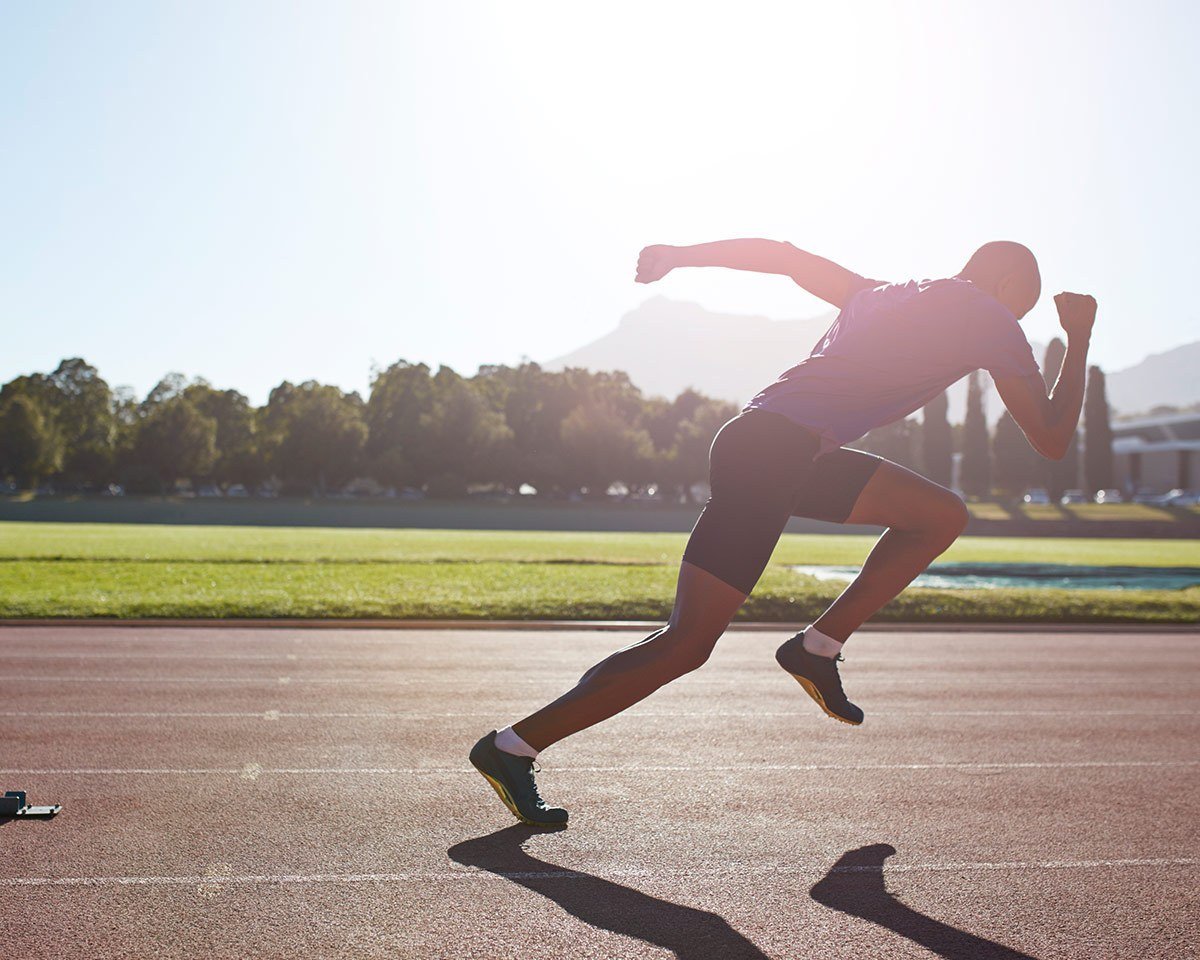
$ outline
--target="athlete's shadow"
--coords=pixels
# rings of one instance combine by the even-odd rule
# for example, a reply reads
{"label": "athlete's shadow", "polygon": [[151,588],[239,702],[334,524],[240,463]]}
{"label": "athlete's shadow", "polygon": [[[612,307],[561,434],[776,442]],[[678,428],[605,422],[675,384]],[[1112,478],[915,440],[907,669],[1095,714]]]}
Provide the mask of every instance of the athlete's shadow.
{"label": "athlete's shadow", "polygon": [[521,849],[523,841],[542,832],[519,824],[458,844],[447,851],[453,861],[492,872],[549,899],[588,924],[671,950],[681,960],[764,960],[767,956],[717,914],[659,899],[620,884],[540,860]]}
{"label": "athlete's shadow", "polygon": [[897,851],[891,845],[882,843],[865,846],[846,852],[810,891],[812,898],[827,907],[867,920],[907,938],[948,960],[1035,960],[1030,955],[953,927],[914,910],[896,899],[885,887],[883,869],[884,861]]}

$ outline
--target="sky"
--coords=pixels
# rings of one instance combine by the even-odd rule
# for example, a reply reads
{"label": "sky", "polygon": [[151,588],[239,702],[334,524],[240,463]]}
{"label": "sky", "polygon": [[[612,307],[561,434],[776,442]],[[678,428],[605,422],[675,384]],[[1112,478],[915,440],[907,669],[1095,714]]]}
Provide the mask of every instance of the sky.
{"label": "sky", "polygon": [[82,355],[110,382],[144,394],[169,370],[241,390],[259,404],[279,381],[317,379],[366,393],[372,370],[402,359],[474,373],[479,364],[552,359],[611,330],[623,314],[656,293],[723,311],[793,319],[827,309],[785,278],[712,270],[677,271],[652,288],[631,282],[640,247],[742,237],[785,239],[866,275],[888,279],[952,275],[982,241],[1013,238],[1031,246],[1042,264],[1044,299],[1023,323],[1031,340],[1046,342],[1057,330],[1050,294],[1064,289],[1095,294],[1100,305],[1091,358],[1111,371],[1200,336],[1200,306],[1186,294],[1197,264],[1200,59],[1193,54],[1200,7],[1186,2],[835,3],[566,2],[181,2],[0,3],[0,381]]}

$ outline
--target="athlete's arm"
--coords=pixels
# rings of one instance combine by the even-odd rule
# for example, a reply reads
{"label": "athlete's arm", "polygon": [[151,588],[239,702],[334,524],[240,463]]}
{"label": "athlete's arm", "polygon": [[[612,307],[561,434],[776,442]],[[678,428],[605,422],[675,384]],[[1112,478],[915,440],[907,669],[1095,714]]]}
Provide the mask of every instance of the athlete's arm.
{"label": "athlete's arm", "polygon": [[720,267],[788,276],[810,293],[840,309],[857,292],[872,283],[859,275],[831,261],[799,249],[790,243],[763,239],[734,239],[681,247],[661,245],[648,246],[640,252],[636,282],[652,283],[678,267]]}
{"label": "athlete's arm", "polygon": [[1077,427],[1084,395],[1087,356],[1097,305],[1092,296],[1061,292],[1054,297],[1059,316],[1060,324],[1067,335],[1067,349],[1055,384],[1048,396],[1041,376],[996,378],[996,387],[1005,405],[1032,445],[1041,455],[1059,461],[1065,456]]}

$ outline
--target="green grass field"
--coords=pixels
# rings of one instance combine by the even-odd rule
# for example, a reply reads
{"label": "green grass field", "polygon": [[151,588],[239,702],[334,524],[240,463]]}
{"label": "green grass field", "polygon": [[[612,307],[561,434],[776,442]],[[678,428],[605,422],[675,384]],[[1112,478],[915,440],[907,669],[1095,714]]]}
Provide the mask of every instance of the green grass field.
{"label": "green grass field", "polygon": [[[0,523],[0,617],[295,617],[662,619],[668,615],[685,534],[404,530],[23,523]],[[878,619],[899,620],[1198,622],[1200,618],[1200,587],[1182,591],[909,590],[879,614]],[[1021,562],[1200,567],[1200,541],[974,537],[961,539],[942,559],[963,562]],[[857,564],[875,539],[868,536],[786,535],[741,617],[754,620],[795,621],[812,617],[837,594],[838,586],[793,574],[789,564]]]}

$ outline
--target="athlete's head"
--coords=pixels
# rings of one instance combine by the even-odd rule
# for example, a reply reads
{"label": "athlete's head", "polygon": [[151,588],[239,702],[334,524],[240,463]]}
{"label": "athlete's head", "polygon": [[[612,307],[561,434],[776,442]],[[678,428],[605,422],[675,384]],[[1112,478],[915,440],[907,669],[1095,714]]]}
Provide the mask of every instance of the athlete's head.
{"label": "athlete's head", "polygon": [[1037,262],[1032,252],[1022,244],[1010,241],[994,241],[985,244],[976,250],[958,276],[972,282],[993,296],[1007,307],[1021,320],[1038,301],[1041,289],[1041,279]]}

